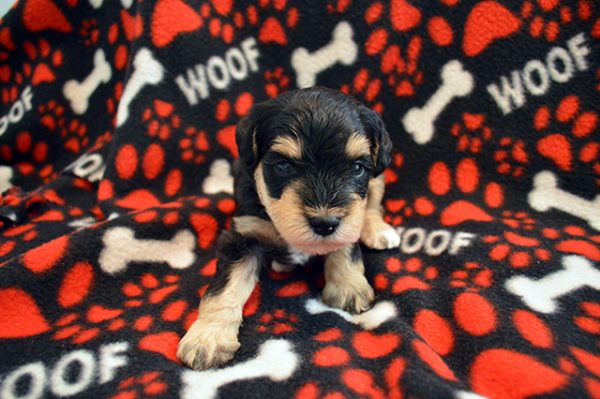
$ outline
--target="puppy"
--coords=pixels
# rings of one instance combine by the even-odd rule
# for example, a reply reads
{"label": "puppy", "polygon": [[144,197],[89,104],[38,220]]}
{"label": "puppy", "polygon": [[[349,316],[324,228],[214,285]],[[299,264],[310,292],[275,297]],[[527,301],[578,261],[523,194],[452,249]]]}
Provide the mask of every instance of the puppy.
{"label": "puppy", "polygon": [[197,370],[220,366],[231,359],[240,345],[237,338],[242,319],[242,308],[256,284],[261,266],[269,264],[276,270],[286,270],[304,263],[312,256],[324,255],[325,286],[322,295],[325,304],[359,314],[369,308],[374,298],[374,292],[365,277],[359,240],[370,248],[385,249],[398,246],[400,239],[394,229],[383,221],[381,201],[384,193],[383,171],[390,162],[392,143],[379,115],[349,96],[334,90],[322,88],[310,88],[287,93],[254,106],[246,117],[241,120],[236,129],[236,139],[240,155],[235,172],[235,198],[238,205],[231,230],[222,233],[218,241],[217,277],[202,299],[197,319],[179,343],[177,355],[183,363]]}

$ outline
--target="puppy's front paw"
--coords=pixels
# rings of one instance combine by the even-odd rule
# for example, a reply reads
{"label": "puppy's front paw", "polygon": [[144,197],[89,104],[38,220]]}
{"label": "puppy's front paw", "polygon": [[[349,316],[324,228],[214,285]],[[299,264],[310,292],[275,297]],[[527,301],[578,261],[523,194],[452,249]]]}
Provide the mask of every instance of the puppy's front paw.
{"label": "puppy's front paw", "polygon": [[232,359],[240,344],[237,338],[237,328],[224,327],[221,325],[212,325],[206,322],[196,321],[187,332],[181,340],[178,346],[177,357],[185,364],[195,370],[204,370],[221,366]]}
{"label": "puppy's front paw", "polygon": [[326,284],[322,294],[324,302],[329,306],[342,309],[352,313],[358,314],[364,312],[370,308],[375,296],[373,288],[369,284],[364,276],[360,276],[362,279],[354,281],[354,284],[345,284],[343,285],[330,282]]}
{"label": "puppy's front paw", "polygon": [[394,228],[380,218],[368,218],[365,222],[365,224],[361,233],[361,241],[368,247],[373,249],[382,250],[394,248],[398,247],[400,244],[400,237]]}

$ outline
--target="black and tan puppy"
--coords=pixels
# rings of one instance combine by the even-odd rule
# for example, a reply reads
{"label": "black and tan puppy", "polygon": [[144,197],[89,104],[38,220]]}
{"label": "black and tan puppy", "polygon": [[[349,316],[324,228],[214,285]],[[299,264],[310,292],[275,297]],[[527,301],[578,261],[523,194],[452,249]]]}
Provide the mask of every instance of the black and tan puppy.
{"label": "black and tan puppy", "polygon": [[231,230],[223,232],[219,239],[217,277],[201,301],[198,318],[180,342],[177,354],[183,363],[199,370],[221,365],[231,359],[240,345],[237,338],[242,319],[242,308],[257,282],[260,268],[267,264],[279,270],[305,263],[310,256],[324,255],[325,285],[322,296],[325,303],[357,314],[369,308],[374,298],[374,292],[365,277],[359,240],[369,247],[377,249],[393,248],[399,244],[399,238],[394,229],[383,221],[381,201],[384,193],[383,169],[390,163],[391,141],[379,115],[343,93],[325,88],[310,88],[287,93],[276,98],[256,105],[237,127],[236,138],[240,156],[235,177],[235,196],[238,206]]}

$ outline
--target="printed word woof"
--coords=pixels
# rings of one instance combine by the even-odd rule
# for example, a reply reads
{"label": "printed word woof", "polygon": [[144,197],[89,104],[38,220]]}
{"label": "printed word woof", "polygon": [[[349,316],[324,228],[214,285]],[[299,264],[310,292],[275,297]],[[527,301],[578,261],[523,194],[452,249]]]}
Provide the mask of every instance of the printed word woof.
{"label": "printed word woof", "polygon": [[567,41],[566,48],[560,47],[553,47],[546,56],[545,62],[535,59],[528,61],[521,70],[513,70],[509,77],[501,76],[499,84],[493,83],[487,86],[488,91],[504,115],[509,114],[515,109],[522,107],[526,102],[526,92],[533,96],[541,96],[546,94],[551,86],[551,82],[565,83],[572,79],[575,73],[587,70],[589,66],[587,59],[590,53],[590,49],[586,44],[586,38],[584,33],[580,33]]}
{"label": "printed word woof", "polygon": [[401,240],[399,249],[406,254],[413,254],[422,250],[428,255],[433,256],[437,256],[447,251],[450,255],[457,255],[461,249],[470,245],[476,236],[475,234],[459,231],[454,233],[447,230],[436,230],[429,232],[422,228],[417,227],[405,229],[401,227],[396,229]]}
{"label": "printed word woof", "polygon": [[127,365],[128,361],[125,353],[129,348],[129,344],[125,342],[119,342],[102,345],[97,356],[90,350],[77,350],[69,352],[60,358],[54,364],[49,366],[40,361],[27,364],[22,366],[2,377],[0,381],[0,398],[23,398],[34,399],[49,396],[45,394],[47,389],[55,396],[64,397],[79,394],[91,386],[95,381],[100,385],[108,382],[114,379],[118,369]]}
{"label": "printed word woof", "polygon": [[20,98],[11,106],[7,114],[0,118],[0,136],[4,134],[10,124],[14,124],[22,120],[23,117],[27,111],[31,110],[32,106],[31,102],[33,97],[31,91],[31,86],[27,86],[21,94]]}
{"label": "printed word woof", "polygon": [[210,87],[220,90],[226,90],[233,80],[241,81],[247,78],[250,72],[254,72],[258,71],[258,67],[257,60],[260,55],[256,47],[256,40],[253,38],[247,38],[241,43],[240,48],[236,47],[232,47],[225,53],[224,57],[212,56],[207,60],[206,65],[202,64],[198,64],[193,68],[188,69],[186,72],[187,79],[184,75],[178,75],[175,79],[176,83],[185,96],[190,105],[194,105],[198,103],[199,99],[205,99],[209,97],[210,93]]}

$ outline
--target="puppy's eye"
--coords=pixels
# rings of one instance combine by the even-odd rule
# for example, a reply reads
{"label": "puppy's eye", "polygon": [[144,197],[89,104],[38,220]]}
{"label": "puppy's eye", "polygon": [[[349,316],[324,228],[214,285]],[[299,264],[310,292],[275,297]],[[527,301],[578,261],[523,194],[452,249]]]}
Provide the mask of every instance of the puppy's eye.
{"label": "puppy's eye", "polygon": [[356,162],[353,166],[353,173],[355,177],[360,177],[364,175],[366,171],[366,167],[361,163],[360,162]]}
{"label": "puppy's eye", "polygon": [[292,172],[293,168],[292,164],[288,162],[283,161],[285,162],[279,162],[274,165],[274,169],[276,173],[282,176],[284,176],[288,175]]}

